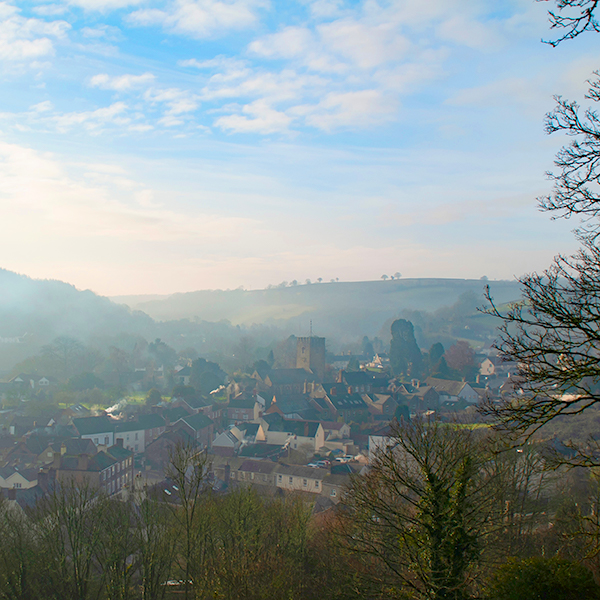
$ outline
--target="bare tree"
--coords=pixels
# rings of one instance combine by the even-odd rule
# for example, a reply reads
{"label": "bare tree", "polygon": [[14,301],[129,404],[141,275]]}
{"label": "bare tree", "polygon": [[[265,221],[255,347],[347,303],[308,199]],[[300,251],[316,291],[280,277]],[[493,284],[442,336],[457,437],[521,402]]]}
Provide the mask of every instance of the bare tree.
{"label": "bare tree", "polygon": [[549,11],[550,21],[552,29],[566,29],[566,32],[562,36],[555,40],[546,42],[555,47],[564,41],[572,39],[587,31],[600,32],[600,26],[598,22],[594,17],[594,13],[600,4],[600,0],[556,0],[558,12]]}
{"label": "bare tree", "polygon": [[346,533],[347,543],[355,552],[377,558],[381,565],[374,573],[388,578],[390,585],[409,591],[417,597],[432,600],[465,599],[482,549],[482,540],[486,533],[490,514],[494,506],[489,479],[484,476],[485,454],[474,430],[443,425],[435,420],[416,420],[410,423],[394,423],[387,443],[380,448],[367,475],[353,480],[346,498],[350,510]]}
{"label": "bare tree", "polygon": [[[554,189],[551,195],[540,199],[541,207],[562,217],[581,216],[585,221],[575,232],[583,245],[574,256],[558,256],[548,270],[520,277],[524,299],[514,304],[505,313],[496,307],[488,289],[489,313],[503,320],[497,345],[502,357],[519,365],[521,397],[507,399],[498,405],[488,405],[485,410],[498,418],[500,426],[530,434],[558,416],[577,414],[600,402],[600,249],[597,242],[600,229],[600,194],[597,188],[600,178],[600,119],[591,108],[582,113],[578,105],[558,98],[556,110],[547,117],[548,132],[564,132],[576,138],[559,152],[555,162],[559,172],[550,175],[554,182]],[[598,446],[593,444],[587,449],[582,449],[575,461],[581,464],[598,464]],[[600,102],[600,80],[592,81],[588,99]]]}
{"label": "bare tree", "polygon": [[176,445],[170,455],[170,463],[165,475],[172,481],[179,502],[172,507],[176,531],[180,545],[180,555],[179,566],[184,577],[185,598],[189,599],[192,589],[197,597],[201,597],[202,590],[206,583],[206,568],[207,558],[211,552],[210,512],[203,509],[211,487],[207,480],[208,463],[206,452],[190,445]]}
{"label": "bare tree", "polygon": [[45,573],[47,579],[45,588],[53,592],[51,597],[78,600],[85,600],[91,596],[97,586],[94,561],[102,531],[98,524],[98,518],[102,512],[102,504],[105,499],[98,490],[87,484],[71,481],[56,485],[48,497],[38,505],[35,515],[35,530],[45,550],[44,559],[47,565]]}
{"label": "bare tree", "polygon": [[175,556],[177,537],[173,528],[172,515],[167,505],[163,502],[151,497],[147,497],[139,500],[135,514],[135,532],[141,582],[142,600],[158,600],[165,597],[166,589],[165,583],[170,577]]}

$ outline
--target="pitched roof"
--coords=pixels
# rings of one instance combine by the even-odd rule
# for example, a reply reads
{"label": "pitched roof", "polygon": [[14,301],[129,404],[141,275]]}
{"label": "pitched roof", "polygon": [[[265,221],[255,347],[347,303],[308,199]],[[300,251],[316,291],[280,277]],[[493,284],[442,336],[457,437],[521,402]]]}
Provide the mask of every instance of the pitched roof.
{"label": "pitched roof", "polygon": [[431,386],[439,393],[445,393],[454,396],[458,395],[467,384],[463,381],[445,380],[432,377],[428,377],[426,380],[426,383]]}
{"label": "pitched roof", "polygon": [[208,427],[215,423],[208,417],[200,413],[189,416],[187,416],[179,420],[184,422],[195,431],[199,431]]}
{"label": "pitched roof", "polygon": [[181,407],[176,407],[172,408],[167,408],[162,412],[164,418],[168,419],[170,423],[174,423],[181,418],[189,415],[189,412],[185,408]]}
{"label": "pitched roof", "polygon": [[112,457],[120,461],[121,461],[129,457],[133,456],[133,452],[125,448],[119,444],[115,444],[107,449],[107,453]]}
{"label": "pitched roof", "polygon": [[18,473],[28,481],[33,481],[37,480],[38,476],[38,471],[32,468],[24,469],[20,469],[14,466],[7,466],[0,468],[0,476],[6,480],[8,478],[15,473]]}
{"label": "pitched roof", "polygon": [[115,428],[115,424],[112,420],[105,416],[99,416],[95,417],[86,417],[73,419],[73,423],[80,435],[91,435],[109,432],[113,432]]}
{"label": "pitched roof", "polygon": [[243,396],[243,395],[233,399],[229,403],[228,408],[235,409],[253,409],[257,401],[255,397],[251,396],[252,397]]}
{"label": "pitched roof", "polygon": [[284,432],[288,433],[291,435],[306,437],[315,437],[317,433],[320,423],[312,421],[284,420],[276,421],[269,425],[269,431]]}
{"label": "pitched roof", "polygon": [[278,474],[301,477],[322,480],[329,474],[328,470],[320,468],[316,468],[305,466],[294,465],[278,464],[274,472]]}
{"label": "pitched roof", "polygon": [[305,369],[299,368],[291,368],[289,369],[272,369],[268,374],[268,378],[273,385],[281,385],[302,384],[305,382],[314,382],[316,379],[315,375]]}
{"label": "pitched roof", "polygon": [[342,396],[336,395],[328,395],[329,399],[336,409],[341,410],[367,410],[367,406],[366,404],[359,394],[351,394]]}
{"label": "pitched roof", "polygon": [[265,474],[269,474],[273,472],[277,465],[275,463],[268,461],[259,461],[245,460],[242,464],[238,469],[240,471],[251,472]]}
{"label": "pitched roof", "polygon": [[256,423],[250,423],[241,423],[236,426],[240,431],[244,431],[246,436],[256,436],[257,433],[260,426],[260,424]]}
{"label": "pitched roof", "polygon": [[154,413],[141,414],[136,420],[123,421],[115,424],[115,431],[118,432],[143,431],[151,429],[165,427],[166,425],[164,418],[158,414]]}

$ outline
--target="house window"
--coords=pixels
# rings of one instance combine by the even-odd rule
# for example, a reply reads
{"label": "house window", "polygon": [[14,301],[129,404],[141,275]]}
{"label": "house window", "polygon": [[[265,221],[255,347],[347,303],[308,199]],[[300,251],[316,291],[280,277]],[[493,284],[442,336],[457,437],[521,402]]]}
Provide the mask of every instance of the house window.
{"label": "house window", "polygon": [[105,439],[104,444],[107,445],[109,444],[109,436],[105,436]]}
{"label": "house window", "polygon": [[293,483],[293,478],[291,475],[289,478],[289,484],[292,485]]}
{"label": "house window", "polygon": [[320,483],[319,481],[315,481],[315,489],[319,489]]}
{"label": "house window", "polygon": [[281,483],[282,483],[282,475],[278,475],[278,482]]}
{"label": "house window", "polygon": [[266,482],[267,480],[267,475],[265,474],[263,474],[263,481]]}
{"label": "house window", "polygon": [[137,442],[138,438],[138,432],[136,432],[135,435],[135,439]]}
{"label": "house window", "polygon": [[22,484],[18,482],[16,482],[13,487],[16,489],[20,489],[22,486]]}
{"label": "house window", "polygon": [[254,480],[254,473],[250,473],[250,479],[253,480]]}
{"label": "house window", "polygon": [[337,496],[337,491],[336,489],[332,489],[330,494],[332,498]]}
{"label": "house window", "polygon": [[97,445],[98,445],[99,441],[99,438],[94,438],[94,444]]}
{"label": "house window", "polygon": [[308,480],[307,479],[303,479],[303,487],[307,487],[308,483]]}
{"label": "house window", "polygon": [[248,414],[244,414],[243,417],[244,420],[248,420],[249,416],[248,418]]}

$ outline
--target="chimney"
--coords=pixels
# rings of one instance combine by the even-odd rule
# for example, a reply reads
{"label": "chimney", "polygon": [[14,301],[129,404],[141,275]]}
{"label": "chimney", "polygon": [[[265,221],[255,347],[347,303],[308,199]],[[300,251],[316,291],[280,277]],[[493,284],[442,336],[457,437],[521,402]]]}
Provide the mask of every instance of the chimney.
{"label": "chimney", "polygon": [[60,453],[61,456],[66,454],[67,450],[66,444],[64,442],[61,444]]}
{"label": "chimney", "polygon": [[40,471],[38,474],[38,485],[44,490],[46,490],[48,485],[48,472],[44,471]]}
{"label": "chimney", "polygon": [[78,456],[78,465],[77,469],[81,471],[83,471],[87,470],[88,466],[88,456],[85,454],[83,454]]}

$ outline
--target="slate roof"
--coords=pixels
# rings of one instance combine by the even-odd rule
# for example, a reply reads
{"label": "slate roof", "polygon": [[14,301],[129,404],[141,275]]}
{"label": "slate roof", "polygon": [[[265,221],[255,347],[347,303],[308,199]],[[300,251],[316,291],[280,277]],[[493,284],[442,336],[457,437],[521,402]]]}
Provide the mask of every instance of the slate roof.
{"label": "slate roof", "polygon": [[187,416],[179,420],[184,422],[195,431],[199,431],[208,427],[215,424],[209,417],[199,413],[189,416]]}
{"label": "slate roof", "polygon": [[[137,419],[123,422],[118,422],[115,426],[115,431],[118,432],[143,431],[151,429],[165,427],[166,425],[164,418],[155,413],[150,413],[146,414],[140,415]],[[187,416],[187,412],[184,414]]]}
{"label": "slate roof", "polygon": [[189,412],[185,408],[181,407],[176,407],[174,408],[168,408],[163,411],[163,415],[165,419],[168,419],[170,423],[174,423],[178,420],[189,415]]}
{"label": "slate roof", "polygon": [[457,396],[467,384],[463,381],[459,381],[447,380],[430,377],[426,378],[426,383],[431,386],[439,393],[444,393],[448,394],[452,396]]}
{"label": "slate roof", "polygon": [[366,404],[359,394],[353,394],[341,396],[337,395],[329,395],[328,398],[337,410],[367,410],[367,406]]}
{"label": "slate roof", "polygon": [[182,400],[187,403],[191,408],[197,410],[212,405],[213,401],[208,399],[201,396],[185,398]]}
{"label": "slate roof", "polygon": [[320,424],[318,422],[286,420],[277,421],[269,425],[269,431],[284,432],[297,436],[308,437],[315,437],[317,433]]}
{"label": "slate roof", "polygon": [[310,401],[304,394],[277,394],[274,398],[275,406],[284,414],[298,413],[309,408],[310,408]]}
{"label": "slate roof", "polygon": [[256,423],[241,423],[236,426],[240,431],[244,431],[246,436],[253,437],[257,434],[260,424]]}
{"label": "slate roof", "polygon": [[251,396],[251,397],[240,396],[240,397],[232,399],[229,403],[228,408],[235,409],[253,409],[257,401],[255,397]]}
{"label": "slate roof", "polygon": [[272,369],[268,374],[268,378],[273,385],[302,384],[305,382],[313,382],[317,379],[314,374],[304,369],[290,368],[292,369]]}
{"label": "slate roof", "polygon": [[276,464],[269,461],[258,461],[246,460],[238,469],[238,471],[251,472],[265,474],[271,474],[277,466]]}
{"label": "slate roof", "polygon": [[239,453],[239,457],[262,457],[267,458],[271,456],[279,455],[283,448],[279,445],[260,443],[256,444],[250,444],[242,447]]}
{"label": "slate roof", "polygon": [[115,444],[107,449],[107,453],[112,457],[119,461],[123,461],[129,457],[133,456],[133,452],[125,448],[119,444]]}
{"label": "slate roof", "polygon": [[5,480],[16,472],[20,474],[28,481],[32,481],[37,480],[38,476],[38,471],[32,468],[26,469],[20,469],[14,466],[7,466],[0,468],[0,476],[2,476]]}
{"label": "slate roof", "polygon": [[73,423],[80,435],[91,435],[115,431],[115,422],[105,416],[99,416],[97,417],[91,417],[77,418],[73,419]]}
{"label": "slate roof", "polygon": [[292,465],[278,464],[274,472],[278,474],[321,480],[321,481],[329,474],[328,470],[320,468],[315,468],[306,466]]}

